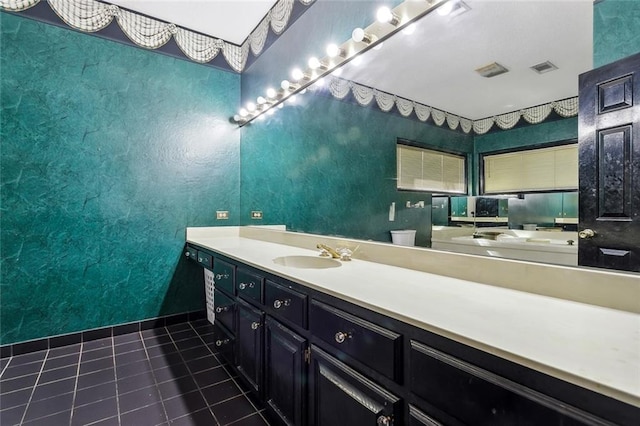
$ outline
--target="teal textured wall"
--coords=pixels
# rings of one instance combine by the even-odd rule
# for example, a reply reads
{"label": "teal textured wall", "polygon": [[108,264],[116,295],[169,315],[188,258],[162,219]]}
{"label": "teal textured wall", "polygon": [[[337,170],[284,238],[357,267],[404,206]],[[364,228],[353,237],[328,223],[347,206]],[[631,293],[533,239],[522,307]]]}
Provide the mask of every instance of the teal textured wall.
{"label": "teal textured wall", "polygon": [[3,13],[0,53],[1,83],[1,269],[1,298],[2,344],[203,308],[202,284],[180,259],[186,226],[214,226],[216,209],[231,210],[230,226],[239,222],[239,152],[240,130],[227,121],[239,104],[240,76]]}
{"label": "teal textured wall", "polygon": [[594,69],[636,53],[640,52],[640,0],[604,0],[594,5]]}
{"label": "teal textured wall", "polygon": [[[256,223],[248,219],[250,210],[263,210],[265,214],[264,223],[283,223],[295,231],[354,237],[382,241],[390,241],[389,229],[418,228],[417,243],[426,244],[430,241],[431,223],[430,194],[396,191],[396,142],[398,137],[420,142],[433,147],[444,147],[470,153],[473,149],[473,137],[453,131],[319,95],[309,93],[298,97],[296,105],[289,105],[263,120],[258,120],[244,128],[241,152],[242,162],[242,192],[241,207],[243,224]],[[427,203],[424,209],[405,209],[406,201],[414,203],[422,200]],[[389,222],[388,218],[390,202],[396,202],[396,222]]]}

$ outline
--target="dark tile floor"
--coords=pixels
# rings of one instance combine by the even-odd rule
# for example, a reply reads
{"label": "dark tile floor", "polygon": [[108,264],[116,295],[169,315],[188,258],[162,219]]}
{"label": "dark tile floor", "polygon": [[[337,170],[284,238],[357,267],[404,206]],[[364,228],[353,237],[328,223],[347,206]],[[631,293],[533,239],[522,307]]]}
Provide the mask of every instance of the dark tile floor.
{"label": "dark tile floor", "polygon": [[193,425],[227,425],[242,426],[267,425],[262,407],[256,406],[254,399],[250,399],[232,371],[216,356],[212,326],[205,319],[181,324],[1,359],[0,365],[0,425],[37,425],[56,426],[60,425],[141,426],[168,425],[182,426]]}

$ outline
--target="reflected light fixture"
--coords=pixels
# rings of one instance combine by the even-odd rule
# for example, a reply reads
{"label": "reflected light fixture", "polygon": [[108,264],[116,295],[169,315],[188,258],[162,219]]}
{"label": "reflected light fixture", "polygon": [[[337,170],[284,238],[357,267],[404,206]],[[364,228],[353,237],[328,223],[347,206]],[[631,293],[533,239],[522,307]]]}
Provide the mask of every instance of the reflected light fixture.
{"label": "reflected light fixture", "polygon": [[291,73],[291,77],[295,80],[298,81],[304,79],[308,79],[308,76],[299,68],[294,68]]}
{"label": "reflected light fixture", "polygon": [[248,115],[248,111],[244,108],[241,108],[239,111],[239,115],[242,117],[246,117]]}
{"label": "reflected light fixture", "polygon": [[286,91],[290,90],[291,88],[291,83],[287,80],[283,80],[281,83],[281,88]]}
{"label": "reflected light fixture", "polygon": [[394,26],[398,25],[401,19],[397,15],[392,12],[390,8],[384,6],[379,8],[376,15],[378,22],[383,23],[388,23]]}
{"label": "reflected light fixture", "polygon": [[276,97],[277,95],[277,94],[276,90],[270,87],[270,88],[267,89],[266,93],[268,98],[272,98],[272,99]]}
{"label": "reflected light fixture", "polygon": [[265,98],[261,96],[260,95],[257,99],[257,103],[260,105],[262,105],[266,103],[267,102]]}
{"label": "reflected light fixture", "polygon": [[371,44],[374,40],[374,36],[370,34],[368,34],[361,28],[357,28],[353,30],[352,35],[352,40],[355,42],[362,42],[367,44]]}
{"label": "reflected light fixture", "polygon": [[252,112],[256,110],[256,105],[252,102],[248,102],[246,106],[246,109],[250,112]]}

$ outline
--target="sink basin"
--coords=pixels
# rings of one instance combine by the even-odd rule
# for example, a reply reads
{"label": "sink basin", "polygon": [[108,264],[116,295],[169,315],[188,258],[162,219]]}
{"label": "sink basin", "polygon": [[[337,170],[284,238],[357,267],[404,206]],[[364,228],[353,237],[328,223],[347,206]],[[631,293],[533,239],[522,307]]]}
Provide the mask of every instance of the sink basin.
{"label": "sink basin", "polygon": [[341,267],[341,262],[332,258],[325,257],[305,256],[284,256],[273,259],[273,262],[279,265],[287,267],[305,269],[323,269]]}

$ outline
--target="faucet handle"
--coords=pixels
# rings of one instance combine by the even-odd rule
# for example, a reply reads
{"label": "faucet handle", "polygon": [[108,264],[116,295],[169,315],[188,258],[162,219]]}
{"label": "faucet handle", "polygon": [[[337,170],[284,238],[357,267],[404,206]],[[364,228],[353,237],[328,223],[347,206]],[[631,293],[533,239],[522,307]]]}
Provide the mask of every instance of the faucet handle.
{"label": "faucet handle", "polygon": [[324,257],[331,257],[331,254],[325,249],[321,249],[319,256]]}
{"label": "faucet handle", "polygon": [[339,248],[336,250],[340,256],[340,260],[345,261],[350,261],[353,253],[353,251],[347,248]]}

